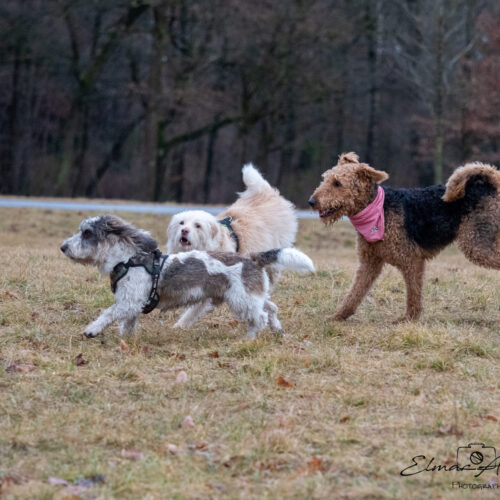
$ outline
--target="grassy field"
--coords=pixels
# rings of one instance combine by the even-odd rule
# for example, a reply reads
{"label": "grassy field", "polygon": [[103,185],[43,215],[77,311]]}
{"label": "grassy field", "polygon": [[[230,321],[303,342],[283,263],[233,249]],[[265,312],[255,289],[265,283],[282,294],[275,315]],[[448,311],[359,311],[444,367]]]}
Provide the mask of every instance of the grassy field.
{"label": "grassy field", "polygon": [[[500,490],[478,491],[450,486],[452,482],[493,484],[500,482],[497,471],[487,471],[478,479],[470,472],[426,472],[408,477],[399,475],[416,454],[436,458],[436,464],[453,463],[457,447],[480,441],[500,448],[500,381],[499,376],[500,274],[473,266],[454,248],[449,248],[428,266],[425,288],[425,312],[420,322],[392,325],[404,308],[404,287],[398,272],[388,267],[355,316],[345,323],[327,323],[325,317],[333,312],[349,286],[356,264],[354,230],[345,222],[326,229],[317,221],[301,221],[298,244],[317,264],[315,276],[285,275],[274,294],[286,335],[281,341],[267,332],[255,341],[246,341],[244,326],[236,323],[224,306],[187,332],[171,328],[180,312],[142,316],[136,335],[122,342],[115,327],[93,341],[82,338],[83,327],[114,300],[107,281],[95,269],[73,264],[59,252],[60,241],[74,233],[84,213],[0,209],[0,496],[7,498],[297,498],[497,498]],[[151,231],[163,246],[168,217],[131,214],[125,218]]]}

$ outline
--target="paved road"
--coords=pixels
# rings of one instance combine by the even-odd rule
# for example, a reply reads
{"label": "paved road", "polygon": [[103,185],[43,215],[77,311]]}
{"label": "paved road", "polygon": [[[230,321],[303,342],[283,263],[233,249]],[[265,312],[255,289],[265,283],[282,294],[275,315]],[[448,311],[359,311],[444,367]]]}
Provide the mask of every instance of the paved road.
{"label": "paved road", "polygon": [[[204,206],[168,205],[128,204],[98,203],[94,202],[81,202],[53,201],[22,199],[4,199],[0,198],[0,207],[64,210],[80,211],[119,212],[149,213],[162,214],[174,214],[188,210],[203,210],[215,214],[220,213],[223,209],[218,207]],[[296,210],[297,217],[302,219],[311,218],[317,218],[317,214],[313,211],[301,210]]]}

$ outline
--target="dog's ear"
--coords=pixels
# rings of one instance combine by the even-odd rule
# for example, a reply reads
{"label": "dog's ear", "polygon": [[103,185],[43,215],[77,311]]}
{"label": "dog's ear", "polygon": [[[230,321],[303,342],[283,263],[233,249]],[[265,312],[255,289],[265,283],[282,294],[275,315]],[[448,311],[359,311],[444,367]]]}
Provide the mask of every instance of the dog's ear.
{"label": "dog's ear", "polygon": [[347,152],[349,153],[344,153],[340,155],[338,162],[339,165],[352,164],[359,164],[359,157],[356,153],[352,152]]}
{"label": "dog's ear", "polygon": [[215,239],[218,235],[220,231],[220,228],[221,226],[219,222],[211,222],[211,235],[212,239]]}
{"label": "dog's ear", "polygon": [[146,230],[138,229],[135,226],[114,215],[105,214],[99,218],[99,220],[97,224],[104,233],[116,236],[134,246],[138,249],[147,252],[154,251],[157,247],[157,242]]}
{"label": "dog's ear", "polygon": [[131,234],[131,239],[134,245],[140,249],[145,252],[153,252],[158,246],[157,241],[151,236],[149,232],[142,230],[137,230]]}
{"label": "dog's ear", "polygon": [[389,178],[389,175],[384,171],[377,170],[365,164],[361,164],[359,171],[363,176],[369,179],[369,180],[378,184],[381,183]]}

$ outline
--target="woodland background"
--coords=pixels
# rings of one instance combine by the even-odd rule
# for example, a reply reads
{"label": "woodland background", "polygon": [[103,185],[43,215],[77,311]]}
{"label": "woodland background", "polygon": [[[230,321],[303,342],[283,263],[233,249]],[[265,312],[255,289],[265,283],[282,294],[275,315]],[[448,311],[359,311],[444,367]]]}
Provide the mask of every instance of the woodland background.
{"label": "woodland background", "polygon": [[411,186],[442,182],[455,167],[468,160],[500,161],[500,5],[491,0],[2,0],[0,7],[0,193],[45,196],[79,196],[204,203],[229,203],[242,185],[240,169],[244,162],[254,161],[273,185],[302,207],[322,172],[331,166],[340,152],[354,150],[367,162],[390,173],[392,185]]}

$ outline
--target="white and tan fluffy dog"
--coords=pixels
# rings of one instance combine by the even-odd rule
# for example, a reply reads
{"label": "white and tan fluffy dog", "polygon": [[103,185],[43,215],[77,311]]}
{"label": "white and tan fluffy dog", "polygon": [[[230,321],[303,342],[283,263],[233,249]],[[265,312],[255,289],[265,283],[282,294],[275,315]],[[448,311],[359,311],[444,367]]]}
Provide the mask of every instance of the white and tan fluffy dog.
{"label": "white and tan fluffy dog", "polygon": [[[73,261],[96,266],[103,275],[109,275],[116,302],[86,327],[84,334],[88,337],[94,337],[115,321],[120,322],[120,333],[131,333],[135,328],[140,314],[149,312],[157,306],[163,310],[191,305],[189,317],[184,318],[186,326],[193,325],[205,312],[208,304],[216,306],[226,302],[233,313],[242,321],[247,322],[247,337],[253,338],[268,325],[273,331],[282,331],[277,315],[277,307],[271,301],[269,295],[269,278],[265,270],[271,268],[286,268],[300,272],[314,272],[313,263],[305,254],[294,248],[272,250],[243,256],[233,253],[194,251],[163,256],[156,250],[156,242],[147,231],[140,230],[112,214],[83,220],[77,233],[63,242],[60,250]],[[155,301],[150,308],[152,297]]]}
{"label": "white and tan fluffy dog", "polygon": [[[174,215],[167,229],[167,253],[174,253],[195,250],[235,252],[242,253],[260,252],[276,248],[284,248],[292,246],[295,240],[298,226],[293,204],[281,196],[278,190],[272,187],[252,164],[246,164],[241,171],[246,189],[228,209],[217,216],[201,211],[187,211]],[[230,223],[221,224],[225,220]]]}

